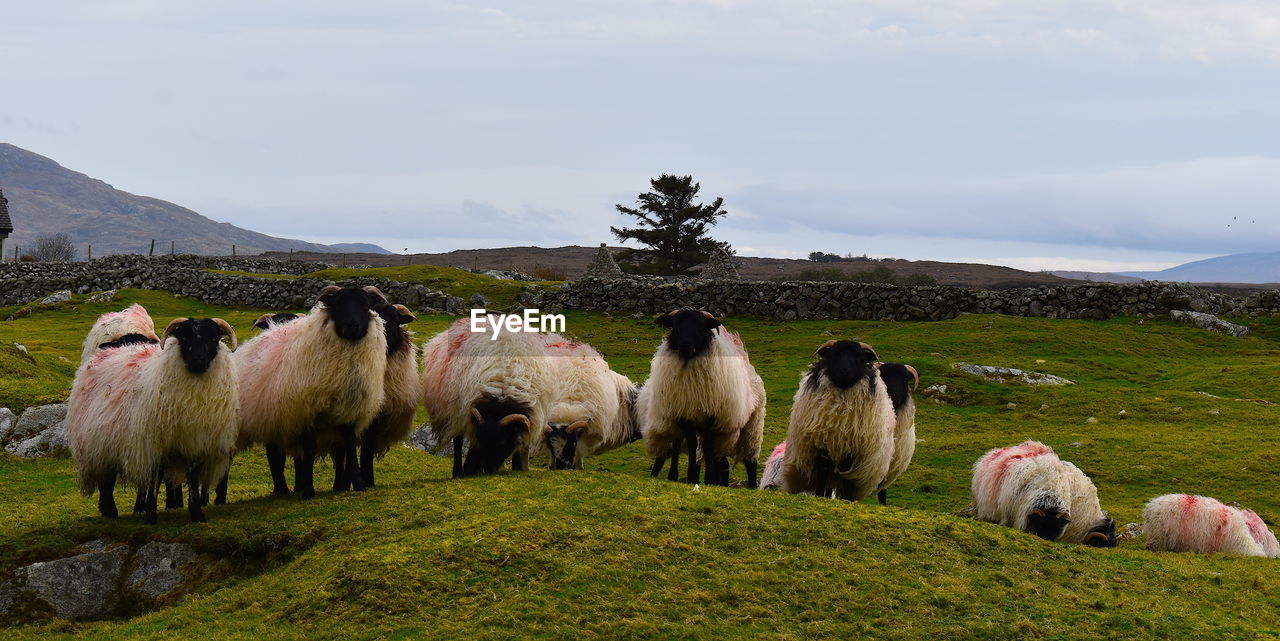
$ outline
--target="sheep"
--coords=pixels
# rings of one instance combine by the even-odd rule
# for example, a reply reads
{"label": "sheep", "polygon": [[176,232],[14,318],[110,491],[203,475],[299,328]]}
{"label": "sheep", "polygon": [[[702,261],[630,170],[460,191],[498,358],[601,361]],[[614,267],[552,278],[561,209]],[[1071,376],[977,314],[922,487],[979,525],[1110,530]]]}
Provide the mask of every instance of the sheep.
{"label": "sheep", "polygon": [[[417,348],[413,341],[413,334],[402,326],[415,320],[415,316],[405,305],[381,303],[372,308],[384,321],[387,345],[383,403],[378,414],[360,439],[360,473],[366,487],[373,487],[375,483],[373,467],[375,458],[383,456],[393,445],[406,439],[412,431],[420,395]],[[341,460],[335,457],[335,466]]]}
{"label": "sheep", "polygon": [[1182,494],[1168,494],[1149,500],[1143,511],[1144,522],[1143,529],[1149,550],[1206,553],[1217,553],[1275,558],[1280,555],[1280,547],[1275,536],[1254,512],[1229,506],[1213,498]]}
{"label": "sheep", "polygon": [[244,344],[235,354],[240,376],[240,394],[243,407],[238,446],[241,450],[259,442],[265,444],[275,495],[290,492],[284,476],[285,455],[294,455],[295,493],[304,500],[315,496],[314,465],[316,454],[340,443],[344,473],[335,475],[335,491],[349,486],[359,492],[365,489],[358,465],[357,440],[378,413],[384,397],[387,340],[383,320],[372,308],[386,299],[375,287],[345,288],[330,285],[322,291],[310,313],[287,324],[276,324]]}
{"label": "sheep", "polygon": [[740,338],[722,327],[720,321],[708,312],[682,308],[658,317],[654,322],[670,330],[652,358],[649,377],[640,392],[637,407],[647,451],[656,460],[651,474],[656,477],[667,458],[672,458],[673,469],[678,463],[678,452],[682,443],[687,449],[689,461],[686,482],[697,483],[699,479],[699,451],[706,465],[705,483],[729,485],[729,456],[745,465],[749,488],[755,488],[766,406],[763,382],[752,366]]}
{"label": "sheep", "polygon": [[788,492],[826,496],[829,481],[834,481],[840,497],[846,500],[859,501],[876,491],[889,472],[893,460],[895,419],[894,408],[879,371],[875,366],[877,355],[867,344],[853,341],[831,339],[815,352],[816,359],[802,378],[793,405],[782,469],[783,487]]}
{"label": "sheep", "polygon": [[89,496],[98,491],[98,509],[105,518],[118,518],[113,492],[118,479],[137,487],[148,525],[157,522],[157,492],[159,483],[189,484],[189,513],[192,521],[204,521],[202,491],[226,473],[234,448],[240,410],[236,373],[228,350],[220,343],[225,337],[234,350],[236,343],[233,329],[224,320],[177,318],[169,324],[158,344],[140,343],[99,351],[77,371],[68,402],[67,434],[82,494]]}
{"label": "sheep", "polygon": [[135,303],[122,311],[105,313],[98,318],[88,333],[83,343],[81,365],[89,361],[100,348],[117,347],[125,344],[145,342],[158,343],[159,339],[156,335],[153,321],[144,307]]}
{"label": "sheep", "polygon": [[877,500],[882,505],[887,505],[887,490],[909,466],[915,450],[915,417],[916,407],[911,393],[919,385],[919,376],[917,371],[909,365],[894,363],[880,363],[879,370],[881,379],[884,383],[895,413],[895,423],[893,443],[893,454],[889,469],[877,489]]}
{"label": "sheep", "polygon": [[763,472],[761,476],[759,487],[762,490],[767,490],[782,489],[782,464],[787,446],[785,439],[776,446],[766,461]]}
{"label": "sheep", "polygon": [[1116,543],[1114,523],[1098,505],[1096,489],[1088,478],[1072,464],[1060,460],[1051,447],[1029,439],[1020,445],[989,450],[975,464],[971,488],[975,503],[975,515],[977,519],[1019,529],[1050,541],[1062,540],[1097,547],[1114,547]]}
{"label": "sheep", "polygon": [[549,413],[542,443],[548,452],[550,469],[581,469],[584,457],[604,452],[627,444],[640,438],[633,415],[637,389],[630,379],[611,370],[604,358],[589,345],[552,334],[547,337],[546,350],[556,364],[557,375],[562,381],[561,395]]}
{"label": "sheep", "polygon": [[253,328],[264,331],[276,325],[284,324],[299,319],[307,314],[304,313],[280,312],[263,314],[252,324]]}
{"label": "sheep", "polygon": [[[559,395],[559,384],[552,361],[545,352],[543,337],[539,334],[519,331],[491,334],[471,331],[469,318],[463,318],[431,339],[423,349],[422,366],[423,398],[431,418],[431,427],[436,443],[452,441],[454,458],[453,478],[494,473],[511,458],[513,470],[528,470],[530,448],[536,446],[535,429],[545,424],[553,403]],[[468,447],[464,464],[463,457],[464,441]]]}

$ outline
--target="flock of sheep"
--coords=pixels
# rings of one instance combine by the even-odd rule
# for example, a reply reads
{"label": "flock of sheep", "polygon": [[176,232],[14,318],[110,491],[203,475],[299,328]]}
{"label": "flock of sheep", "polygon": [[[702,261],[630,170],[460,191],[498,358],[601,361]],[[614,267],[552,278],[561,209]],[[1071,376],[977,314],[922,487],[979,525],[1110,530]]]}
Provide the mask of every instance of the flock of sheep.
{"label": "flock of sheep", "polygon": [[[766,407],[765,388],[739,337],[708,312],[684,308],[656,318],[667,331],[651,362],[649,377],[639,389],[588,345],[553,334],[477,332],[464,317],[418,348],[404,326],[415,318],[406,307],[391,303],[377,288],[325,288],[308,314],[267,314],[254,323],[261,333],[238,347],[231,326],[221,319],[174,319],[158,337],[151,318],[140,305],[99,317],[88,334],[69,401],[68,435],[82,493],[97,493],[101,515],[117,517],[114,489],[118,481],[138,489],[134,510],[156,523],[161,486],[169,508],[188,507],[192,521],[202,521],[212,488],[214,503],[226,502],[228,473],[234,453],[262,443],[276,494],[287,494],[286,461],[293,458],[295,495],[313,498],[316,459],[332,458],[335,492],[374,486],[374,460],[410,435],[419,402],[426,404],[436,444],[453,443],[453,477],[493,473],[506,466],[526,471],[534,454],[545,453],[552,469],[581,469],[584,458],[643,439],[657,477],[669,461],[668,479],[680,481],[680,455],[686,454],[684,481],[728,486],[732,467],[743,464],[747,486],[755,489]],[[920,377],[910,365],[886,363],[865,343],[835,339],[820,346],[795,395],[786,440],[769,456],[758,487],[859,501],[874,494],[884,505],[888,489],[910,464],[916,443],[913,391]],[[1086,474],[1039,442],[989,450],[974,466],[972,488],[976,518],[1057,540],[1103,547],[1116,546],[1116,524],[1100,507],[1096,489]],[[1166,494],[1147,503],[1144,528],[1149,549],[1280,557],[1277,539],[1256,514],[1203,497]]]}

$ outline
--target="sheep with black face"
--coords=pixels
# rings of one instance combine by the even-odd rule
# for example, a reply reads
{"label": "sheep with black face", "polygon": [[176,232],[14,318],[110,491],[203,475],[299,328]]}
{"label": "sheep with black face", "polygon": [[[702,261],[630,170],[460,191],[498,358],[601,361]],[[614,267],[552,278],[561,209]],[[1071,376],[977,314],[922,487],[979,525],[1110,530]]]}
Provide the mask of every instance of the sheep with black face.
{"label": "sheep with black face", "polygon": [[[385,455],[392,445],[404,441],[412,431],[420,393],[417,365],[417,348],[413,341],[413,334],[403,327],[417,318],[406,306],[385,302],[374,305],[373,309],[383,320],[387,344],[383,402],[378,414],[360,438],[360,474],[366,487],[375,485],[374,459]],[[342,458],[335,455],[335,467],[342,464]]]}
{"label": "sheep with black face", "polygon": [[675,469],[680,449],[686,448],[688,459],[686,482],[697,483],[700,476],[700,462],[706,462],[706,484],[728,485],[731,461],[744,463],[750,488],[756,488],[758,459],[762,440],[766,401],[763,382],[751,364],[739,337],[721,326],[721,322],[708,312],[683,308],[659,317],[654,321],[669,330],[651,361],[650,374],[637,399],[637,415],[648,453],[656,460],[651,474],[656,477],[669,456]]}
{"label": "sheep with black face", "polygon": [[782,465],[783,488],[789,492],[826,496],[829,487],[835,489],[841,498],[858,502],[875,491],[886,477],[893,459],[895,418],[892,403],[876,365],[877,354],[865,343],[843,340],[830,340],[815,352],[815,360],[801,380],[793,405]]}
{"label": "sheep with black face", "polygon": [[882,363],[877,367],[892,405],[895,417],[893,444],[893,452],[889,468],[884,479],[878,484],[877,497],[881,505],[887,504],[887,490],[910,465],[916,445],[915,426],[916,409],[912,394],[919,382],[919,374],[912,366],[899,363]]}
{"label": "sheep with black face", "polygon": [[241,449],[257,443],[264,444],[276,494],[289,493],[284,471],[286,455],[293,454],[295,470],[295,492],[304,499],[315,496],[314,463],[317,453],[327,451],[329,446],[338,447],[343,461],[343,475],[335,475],[335,490],[349,485],[359,492],[365,488],[359,473],[357,442],[379,411],[384,397],[387,340],[383,320],[372,308],[386,300],[375,287],[347,288],[328,286],[321,293],[309,314],[285,324],[276,324],[244,344],[236,354],[243,410],[238,444]]}
{"label": "sheep with black face", "polygon": [[137,488],[147,523],[156,523],[158,486],[164,481],[176,487],[188,483],[190,519],[204,521],[202,494],[225,473],[233,454],[240,409],[236,372],[224,339],[236,348],[232,327],[221,319],[176,319],[169,324],[158,344],[132,343],[96,352],[77,372],[68,403],[67,434],[83,495],[99,494],[99,512],[110,519],[118,515],[113,493],[118,480]]}
{"label": "sheep with black face", "polygon": [[553,334],[547,337],[546,350],[556,365],[557,376],[561,381],[561,394],[549,413],[543,436],[543,445],[548,452],[550,469],[581,469],[585,457],[623,446],[640,438],[633,415],[637,391],[635,385],[626,377],[611,370],[603,357],[589,345]]}
{"label": "sheep with black face", "polygon": [[286,324],[306,315],[289,312],[279,312],[277,313],[269,313],[261,315],[252,325],[255,329],[264,331],[278,325]]}

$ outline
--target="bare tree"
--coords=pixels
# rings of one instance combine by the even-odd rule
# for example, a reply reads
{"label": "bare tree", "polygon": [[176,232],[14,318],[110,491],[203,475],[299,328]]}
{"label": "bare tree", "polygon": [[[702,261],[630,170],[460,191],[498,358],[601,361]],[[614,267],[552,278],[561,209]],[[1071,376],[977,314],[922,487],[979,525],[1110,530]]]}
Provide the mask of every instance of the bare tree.
{"label": "bare tree", "polygon": [[29,254],[39,262],[65,262],[73,260],[75,256],[75,247],[71,238],[68,234],[60,232],[53,234],[44,234],[36,238],[34,249]]}

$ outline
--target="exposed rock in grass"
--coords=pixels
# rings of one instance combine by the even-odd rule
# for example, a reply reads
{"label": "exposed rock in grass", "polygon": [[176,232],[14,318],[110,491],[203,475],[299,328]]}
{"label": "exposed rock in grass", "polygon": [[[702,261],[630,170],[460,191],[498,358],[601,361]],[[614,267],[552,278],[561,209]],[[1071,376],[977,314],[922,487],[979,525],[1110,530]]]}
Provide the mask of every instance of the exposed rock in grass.
{"label": "exposed rock in grass", "polygon": [[435,440],[429,424],[424,424],[414,431],[409,437],[406,444],[409,447],[442,456],[451,456],[453,452],[453,446],[452,442],[438,443]]}
{"label": "exposed rock in grass", "polygon": [[6,408],[0,408],[0,444],[6,443],[9,437],[12,432],[17,419],[13,412]]}
{"label": "exposed rock in grass", "polygon": [[175,590],[183,580],[181,569],[196,559],[196,553],[192,548],[182,543],[169,543],[153,541],[139,548],[135,555],[134,568],[127,578],[128,586],[153,598],[158,598]]}
{"label": "exposed rock in grass", "polygon": [[86,299],[87,303],[111,302],[115,300],[116,293],[117,293],[115,289],[111,289],[93,294]]}
{"label": "exposed rock in grass", "polygon": [[11,452],[19,458],[35,458],[61,454],[69,452],[66,431],[65,421],[43,431],[33,437],[16,444]]}
{"label": "exposed rock in grass", "polygon": [[67,407],[65,403],[32,407],[25,410],[15,424],[9,437],[9,442],[14,442],[30,438],[49,428],[61,423],[66,417]]}
{"label": "exposed rock in grass", "polygon": [[1169,313],[1174,321],[1185,324],[1193,324],[1202,329],[1226,334],[1235,337],[1244,337],[1250,335],[1250,329],[1245,326],[1228,322],[1210,314],[1195,311],[1173,310]]}
{"label": "exposed rock in grass", "polygon": [[489,303],[489,299],[481,293],[473,293],[469,300],[469,304],[474,308],[483,308],[487,307]]}
{"label": "exposed rock in grass", "polygon": [[53,293],[40,300],[40,304],[56,304],[70,301],[72,294],[71,290],[62,290]]}
{"label": "exposed rock in grass", "polygon": [[31,564],[24,569],[26,589],[35,593],[36,597],[51,606],[58,617],[70,620],[82,620],[106,617],[113,612],[120,599],[117,583],[129,548],[122,546],[114,549],[98,552],[90,552],[53,561]]}
{"label": "exposed rock in grass", "polygon": [[32,458],[60,452],[66,449],[65,419],[67,408],[65,403],[28,408],[9,430],[3,429],[4,416],[0,414],[0,442],[10,453],[23,458]]}
{"label": "exposed rock in grass", "polygon": [[1053,385],[1074,384],[1074,382],[1054,375],[1005,367],[976,365],[962,362],[953,366],[968,374],[979,376],[991,382],[1003,383],[1016,380],[1031,385]]}

